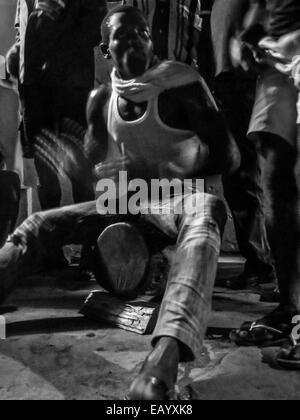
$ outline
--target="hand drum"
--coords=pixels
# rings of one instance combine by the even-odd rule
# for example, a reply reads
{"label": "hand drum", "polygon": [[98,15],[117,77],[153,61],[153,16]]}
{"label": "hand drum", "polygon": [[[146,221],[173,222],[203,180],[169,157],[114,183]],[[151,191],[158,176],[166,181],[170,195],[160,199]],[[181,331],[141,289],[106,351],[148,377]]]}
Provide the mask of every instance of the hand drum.
{"label": "hand drum", "polygon": [[101,235],[98,240],[98,250],[100,257],[100,264],[97,264],[96,277],[99,284],[107,290],[117,295],[127,297],[135,297],[142,285],[150,259],[148,249],[144,239],[140,232],[132,225],[125,223],[120,223],[109,226]]}

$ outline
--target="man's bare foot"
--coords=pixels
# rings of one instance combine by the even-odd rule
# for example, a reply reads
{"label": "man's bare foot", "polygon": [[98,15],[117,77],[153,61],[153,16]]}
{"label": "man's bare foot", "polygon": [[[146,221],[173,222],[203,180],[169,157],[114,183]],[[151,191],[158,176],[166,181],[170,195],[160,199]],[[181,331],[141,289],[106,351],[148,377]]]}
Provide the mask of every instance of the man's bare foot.
{"label": "man's bare foot", "polygon": [[128,396],[128,400],[167,400],[172,399],[172,394],[174,390],[177,379],[178,371],[178,367],[180,360],[180,347],[179,342],[175,339],[166,337],[162,337],[157,343],[153,351],[146,360],[139,375],[133,383]]}

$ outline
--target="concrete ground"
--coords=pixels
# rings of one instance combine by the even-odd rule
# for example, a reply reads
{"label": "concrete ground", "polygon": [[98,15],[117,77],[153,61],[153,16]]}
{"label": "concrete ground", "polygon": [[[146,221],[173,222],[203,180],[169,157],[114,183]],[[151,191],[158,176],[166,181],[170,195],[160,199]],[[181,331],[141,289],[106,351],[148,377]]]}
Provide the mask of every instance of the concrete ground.
{"label": "concrete ground", "polygon": [[[149,352],[150,336],[141,336],[86,320],[78,312],[89,291],[97,286],[92,283],[80,284],[65,282],[58,285],[53,276],[44,276],[33,280],[33,287],[24,287],[14,293],[5,307],[0,307],[0,312],[4,313],[7,321],[7,339],[0,342],[0,400],[84,400],[88,399],[113,400],[123,399],[131,382],[139,370],[143,361]],[[284,371],[270,367],[277,349],[239,348],[229,342],[225,336],[230,329],[239,326],[244,320],[254,320],[272,309],[275,305],[259,303],[259,296],[252,293],[224,293],[220,289],[215,292],[214,304],[209,333],[203,352],[194,363],[181,366],[179,386],[182,390],[187,385],[191,385],[196,399],[223,400],[273,400],[300,399],[300,373]]]}

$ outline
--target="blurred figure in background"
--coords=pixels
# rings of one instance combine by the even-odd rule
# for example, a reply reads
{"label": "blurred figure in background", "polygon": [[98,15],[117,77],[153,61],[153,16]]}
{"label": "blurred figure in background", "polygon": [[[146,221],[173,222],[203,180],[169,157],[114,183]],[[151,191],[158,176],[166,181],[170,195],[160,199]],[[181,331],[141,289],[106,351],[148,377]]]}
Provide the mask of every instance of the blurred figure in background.
{"label": "blurred figure in background", "polygon": [[230,129],[235,137],[241,152],[242,160],[240,170],[231,176],[223,178],[224,194],[232,212],[240,251],[246,261],[244,272],[240,277],[226,280],[226,287],[237,289],[245,288],[263,283],[272,283],[277,281],[266,230],[263,203],[263,194],[261,186],[261,175],[258,154],[253,143],[248,140],[247,134],[254,102],[256,86],[257,74],[249,70],[234,67],[230,54],[232,40],[242,32],[244,20],[250,9],[251,0],[215,0],[213,8],[211,21],[212,27],[212,37],[216,62],[215,93]]}
{"label": "blurred figure in background", "polygon": [[[57,169],[53,163],[52,154],[59,154],[63,159],[66,147],[72,150],[74,160],[80,162],[82,145],[86,123],[85,111],[87,99],[94,83],[94,48],[100,41],[100,27],[102,19],[106,12],[106,0],[18,0],[16,23],[16,43],[7,56],[10,61],[18,61],[18,74],[13,75],[19,79],[19,90],[23,107],[23,148],[25,157],[34,158],[39,180],[39,199],[43,210],[59,207],[61,202],[61,189]],[[72,178],[72,170],[68,174],[72,183],[74,202],[90,201],[94,196],[92,187]]]}
{"label": "blurred figure in background", "polygon": [[15,172],[16,168],[16,148],[18,136],[18,132],[19,116],[18,112],[19,106],[18,96],[13,88],[13,84],[8,80],[6,71],[5,60],[3,59],[0,64],[0,248],[2,247],[10,233],[14,230],[18,215],[19,210],[20,190],[20,180],[19,175]]}
{"label": "blurred figure in background", "polygon": [[8,235],[12,233],[15,227],[17,221],[19,209],[20,193],[21,188],[20,183],[20,179],[17,173],[11,171],[5,170],[5,161],[0,149],[0,248],[4,245],[8,237]]}
{"label": "blurred figure in background", "polygon": [[[300,152],[299,148],[300,144],[300,29],[281,36],[278,40],[270,37],[265,39],[260,42],[260,47],[268,50],[274,60],[276,69],[294,80],[294,83],[299,92],[298,96],[297,111],[298,116],[297,125],[298,136],[297,145],[297,161],[295,166],[295,170],[298,192],[300,192]],[[300,344],[299,339],[291,334],[291,341],[288,345],[283,347],[278,354],[277,359],[278,364],[283,368],[299,370],[300,368]],[[298,209],[295,229],[296,231],[296,238],[295,242],[296,246],[296,261],[298,261],[298,274],[299,272],[300,250],[300,217],[299,212],[300,204],[299,199],[297,207]],[[300,280],[292,289],[296,289],[296,297],[298,294]],[[296,321],[300,321],[298,316]],[[295,327],[299,332],[299,328]]]}
{"label": "blurred figure in background", "polygon": [[151,34],[153,41],[155,53],[161,60],[168,59],[183,62],[190,65],[197,65],[197,50],[202,28],[201,7],[201,0],[186,0],[182,1],[176,0],[145,0],[123,0],[123,4],[126,5],[138,7],[146,17],[150,26]]}
{"label": "blurred figure in background", "polygon": [[[255,62],[259,75],[255,104],[250,125],[249,136],[256,146],[262,159],[263,181],[269,239],[275,260],[280,290],[280,305],[275,311],[254,323],[246,323],[240,329],[232,333],[233,340],[241,345],[263,345],[290,336],[294,328],[293,319],[300,314],[300,214],[299,139],[297,135],[297,105],[299,93],[292,78],[279,70],[278,64],[291,64],[291,60],[297,59],[299,39],[291,37],[290,41],[295,44],[296,48],[292,55],[286,54],[283,47],[280,55],[281,41],[300,30],[300,0],[251,0],[256,10],[246,21],[245,30],[240,40],[241,45],[249,45],[252,51],[252,66]],[[297,61],[295,61],[295,80],[297,73]],[[300,354],[298,354],[298,365],[300,360]]]}

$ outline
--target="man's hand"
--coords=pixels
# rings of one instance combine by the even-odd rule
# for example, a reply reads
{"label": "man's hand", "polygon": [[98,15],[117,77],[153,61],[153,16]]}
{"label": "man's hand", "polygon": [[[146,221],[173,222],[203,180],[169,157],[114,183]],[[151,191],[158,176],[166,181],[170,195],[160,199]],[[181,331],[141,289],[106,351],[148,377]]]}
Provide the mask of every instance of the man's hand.
{"label": "man's hand", "polygon": [[260,48],[267,50],[276,57],[278,57],[284,60],[292,60],[295,56],[300,55],[300,30],[287,34],[276,40],[272,38],[268,37],[261,40],[259,44]]}
{"label": "man's hand", "polygon": [[117,182],[119,177],[119,173],[122,171],[127,171],[129,166],[130,162],[129,158],[127,156],[123,156],[116,160],[113,160],[101,163],[95,166],[95,168],[94,172],[96,176],[97,179],[112,179]]}
{"label": "man's hand", "polygon": [[268,55],[271,64],[279,71],[290,76],[294,78],[295,86],[300,90],[300,31],[295,31],[295,32],[282,36],[279,40],[275,40],[271,38],[265,38],[259,43],[260,48],[264,49]]}
{"label": "man's hand", "polygon": [[67,5],[70,0],[38,0],[37,8],[36,6],[37,11],[41,12],[47,15],[50,19],[54,21],[58,20],[62,13],[65,9]]}

